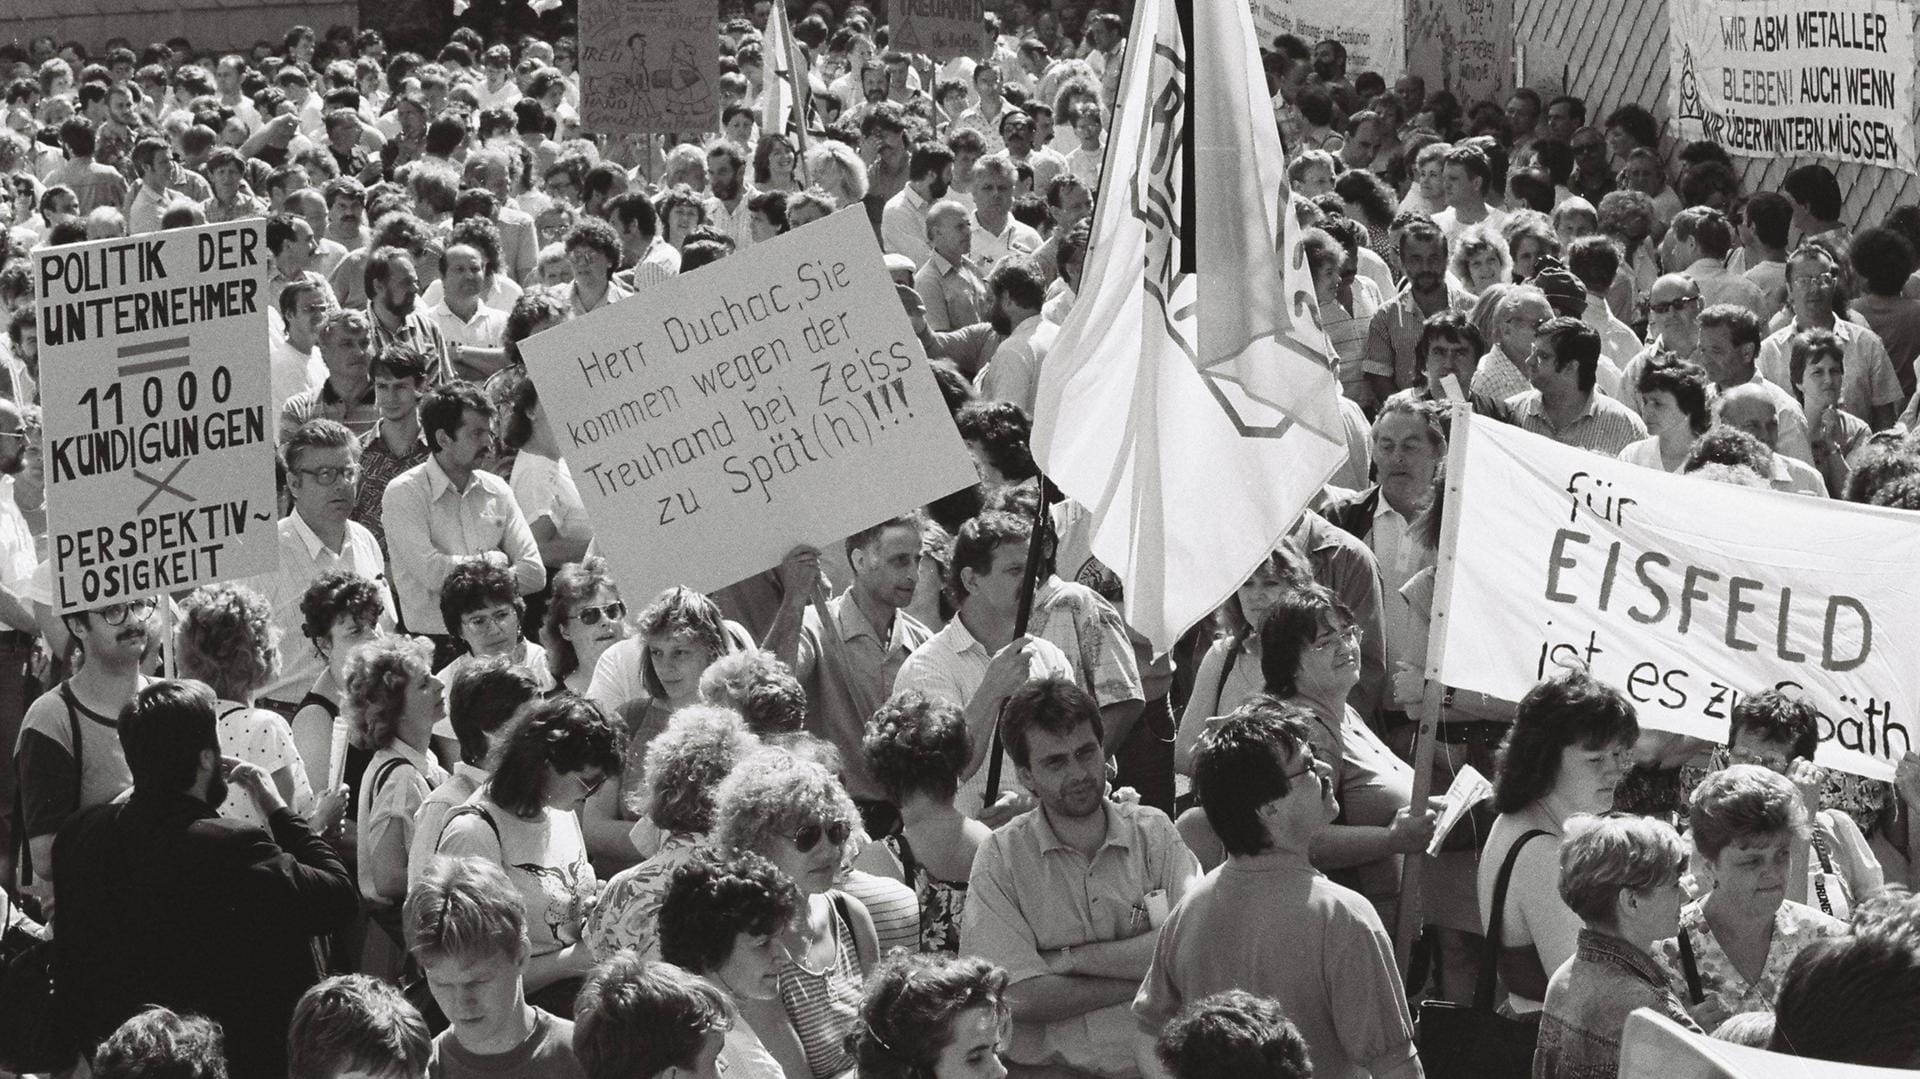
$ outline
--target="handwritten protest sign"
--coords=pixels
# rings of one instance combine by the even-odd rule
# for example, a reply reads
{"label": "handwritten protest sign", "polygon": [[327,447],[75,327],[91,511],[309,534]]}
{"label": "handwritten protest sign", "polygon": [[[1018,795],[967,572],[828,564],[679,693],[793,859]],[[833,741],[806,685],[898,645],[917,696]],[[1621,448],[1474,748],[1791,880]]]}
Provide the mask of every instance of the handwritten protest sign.
{"label": "handwritten protest sign", "polygon": [[980,56],[986,53],[987,34],[984,22],[982,0],[889,0],[890,26],[890,47],[904,52],[925,54],[939,61],[961,56]]}
{"label": "handwritten protest sign", "polygon": [[1404,72],[1406,57],[1405,32],[1406,0],[1346,0],[1338,5],[1308,0],[1251,0],[1257,37],[1263,47],[1271,47],[1275,36],[1294,33],[1311,45],[1324,40],[1336,40],[1348,49],[1348,72],[1374,71],[1386,79],[1389,85]]}
{"label": "handwritten protest sign", "polygon": [[1462,415],[1455,419],[1448,498],[1445,511],[1452,539],[1443,553],[1428,677],[1513,701],[1564,663],[1577,662],[1633,699],[1643,725],[1723,743],[1735,701],[1749,691],[1791,685],[1803,688],[1822,711],[1819,762],[1871,778],[1888,779],[1902,754],[1917,747],[1920,666],[1912,661],[1920,636],[1920,514],[1735,486],[1649,469],[1567,447],[1519,429]]}
{"label": "handwritten protest sign", "polygon": [[648,288],[640,295],[547,330],[521,345],[604,552],[622,580],[643,592],[680,583],[710,591],[774,566],[798,540],[823,545],[973,483],[976,475],[884,267],[883,257],[865,214],[857,206],[754,247],[752,259],[733,258]]}
{"label": "handwritten protest sign", "polygon": [[1407,0],[1407,72],[1424,78],[1429,93],[1446,88],[1462,101],[1502,100],[1511,69],[1511,52],[1515,38],[1513,0]]}
{"label": "handwritten protest sign", "polygon": [[1916,172],[1913,124],[1914,57],[1911,7],[1893,0],[1674,0],[1669,9],[1672,111],[1681,140],[1712,140],[1735,154],[1759,157],[1812,156]]}
{"label": "handwritten protest sign", "polygon": [[54,562],[54,607],[61,613],[270,570],[277,564],[273,415],[265,349],[267,256],[262,220],[254,219],[39,250],[34,252],[50,538]]}
{"label": "handwritten protest sign", "polygon": [[587,129],[606,134],[714,131],[719,125],[715,8],[709,0],[580,0],[579,66],[581,77],[581,122]]}

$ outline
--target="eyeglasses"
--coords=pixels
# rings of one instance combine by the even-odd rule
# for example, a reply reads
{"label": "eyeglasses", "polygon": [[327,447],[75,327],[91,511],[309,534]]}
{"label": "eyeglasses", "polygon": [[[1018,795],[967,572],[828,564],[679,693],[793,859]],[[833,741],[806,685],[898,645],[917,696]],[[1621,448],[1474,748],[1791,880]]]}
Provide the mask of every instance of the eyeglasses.
{"label": "eyeglasses", "polygon": [[30,438],[29,432],[23,430],[17,431],[0,431],[0,438],[18,438],[24,440]]}
{"label": "eyeglasses", "polygon": [[315,468],[297,468],[289,470],[295,474],[311,477],[318,486],[331,487],[343,480],[349,483],[357,483],[360,473],[359,465],[349,465],[347,466],[326,466]]}
{"label": "eyeglasses", "polygon": [[1650,301],[1648,305],[1649,312],[1656,315],[1661,315],[1681,311],[1698,303],[1701,298],[1697,296],[1686,296],[1667,302]]}
{"label": "eyeglasses", "polygon": [[158,606],[157,599],[149,597],[128,602],[109,604],[96,609],[94,613],[98,615],[105,624],[111,627],[116,627],[126,624],[131,614],[143,622]]}
{"label": "eyeglasses", "polygon": [[841,820],[836,820],[823,825],[817,822],[808,824],[797,831],[790,837],[797,851],[802,854],[809,853],[824,837],[834,846],[838,847],[844,844],[851,833],[851,828],[848,822]]}
{"label": "eyeglasses", "polygon": [[460,624],[469,631],[478,631],[489,628],[505,628],[514,624],[519,619],[519,612],[510,607],[488,612],[477,612],[463,617]]}
{"label": "eyeglasses", "polygon": [[603,617],[610,622],[616,622],[622,619],[627,611],[623,602],[615,601],[604,605],[581,607],[575,611],[572,617],[584,626],[593,626],[598,624]]}
{"label": "eyeglasses", "polygon": [[1284,773],[1286,779],[1290,781],[1302,778],[1315,772],[1318,766],[1318,762],[1311,749],[1303,749],[1302,756],[1304,762],[1300,770]]}
{"label": "eyeglasses", "polygon": [[572,779],[582,787],[583,791],[582,800],[592,798],[606,783],[608,778],[604,773],[592,783],[588,783],[578,772],[568,773]]}
{"label": "eyeglasses", "polygon": [[1348,626],[1321,640],[1316,640],[1310,647],[1314,653],[1323,655],[1342,645],[1357,645],[1361,636],[1361,630],[1355,626]]}

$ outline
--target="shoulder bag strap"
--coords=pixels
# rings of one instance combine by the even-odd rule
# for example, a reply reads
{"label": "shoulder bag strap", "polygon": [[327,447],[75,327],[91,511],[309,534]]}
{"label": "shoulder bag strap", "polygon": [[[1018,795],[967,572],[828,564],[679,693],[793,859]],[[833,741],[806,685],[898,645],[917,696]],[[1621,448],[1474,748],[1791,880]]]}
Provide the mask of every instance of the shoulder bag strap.
{"label": "shoulder bag strap", "polygon": [[463,816],[479,816],[494,834],[497,844],[501,846],[501,857],[505,858],[504,845],[499,827],[492,815],[482,806],[471,804],[463,804],[452,811],[443,823],[440,836],[436,838],[435,850],[438,854],[447,828],[455,820]]}
{"label": "shoulder bag strap", "polygon": [[1834,917],[1834,911],[1827,887],[1827,876],[1834,872],[1828,846],[1821,834],[1819,822],[1816,820],[1812,822],[1811,835],[1811,844],[1818,857],[1819,863],[1819,870],[1813,873],[1813,885],[1821,912]]}
{"label": "shoulder bag strap", "polygon": [[370,801],[379,791],[384,784],[398,768],[411,764],[405,758],[395,757],[383,763],[373,776],[368,792],[368,797]]}
{"label": "shoulder bag strap", "polygon": [[1543,830],[1535,829],[1523,833],[1509,850],[1496,879],[1487,933],[1484,944],[1476,984],[1473,1005],[1476,1010],[1490,1012],[1494,1009],[1495,987],[1499,956],[1502,946],[1502,928],[1504,920],[1504,906],[1512,873],[1522,850],[1533,839],[1551,834]]}

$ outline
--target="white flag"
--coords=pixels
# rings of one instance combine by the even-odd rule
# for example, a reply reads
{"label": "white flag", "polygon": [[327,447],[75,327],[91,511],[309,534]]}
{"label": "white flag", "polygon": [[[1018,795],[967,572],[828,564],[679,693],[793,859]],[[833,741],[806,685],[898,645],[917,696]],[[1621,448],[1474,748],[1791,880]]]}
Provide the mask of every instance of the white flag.
{"label": "white flag", "polygon": [[[1093,552],[1123,579],[1128,621],[1162,650],[1226,599],[1285,535],[1308,502],[1345,458],[1336,377],[1290,207],[1285,165],[1245,4],[1195,3],[1192,49],[1183,41],[1172,0],[1143,0],[1137,5],[1105,171],[1111,180],[1097,207],[1081,293],[1041,372],[1032,444],[1046,475],[1091,512]],[[1182,190],[1186,93],[1193,93],[1195,190]],[[1182,237],[1182,203],[1195,199],[1196,236]],[[1188,242],[1198,254],[1197,273],[1183,272],[1180,253]],[[1189,81],[1187,60],[1195,54],[1205,61]]]}
{"label": "white flag", "polygon": [[764,84],[760,102],[760,130],[762,134],[786,133],[803,155],[806,148],[806,119],[810,93],[806,63],[790,30],[784,0],[776,0],[771,6],[762,46]]}

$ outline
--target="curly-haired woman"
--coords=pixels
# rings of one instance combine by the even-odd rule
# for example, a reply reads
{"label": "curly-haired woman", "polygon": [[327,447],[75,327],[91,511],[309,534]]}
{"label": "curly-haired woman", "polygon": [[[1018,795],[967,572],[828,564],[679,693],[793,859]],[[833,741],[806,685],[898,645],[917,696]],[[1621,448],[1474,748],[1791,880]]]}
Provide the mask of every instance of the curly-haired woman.
{"label": "curly-haired woman", "polygon": [[353,572],[332,572],[317,578],[303,594],[300,605],[304,648],[310,648],[326,664],[300,702],[291,724],[294,741],[306,766],[311,787],[324,790],[332,777],[341,777],[350,787],[349,807],[355,805],[370,753],[352,745],[341,711],[348,661],[355,647],[380,635],[382,624],[391,622],[385,585]]}
{"label": "curly-haired woman", "polygon": [[[260,767],[273,780],[284,801],[297,812],[312,815],[314,827],[324,833],[337,827],[345,807],[345,793],[333,792],[319,805],[287,723],[276,713],[253,707],[255,693],[272,680],[280,661],[271,609],[264,598],[249,588],[218,583],[195,590],[181,605],[179,664],[183,676],[204,681],[217,697],[218,734],[223,754]],[[267,824],[250,798],[231,798],[217,808],[222,816],[264,828]]]}
{"label": "curly-haired woman", "polygon": [[1008,975],[1000,967],[977,957],[896,956],[880,968],[870,980],[863,1003],[861,1025],[855,1037],[859,1079],[974,1079],[1008,1074],[998,1055],[1011,1035],[1010,1010],[1004,999]]}
{"label": "curly-haired woman", "polygon": [[991,833],[985,824],[962,813],[955,805],[956,792],[971,755],[971,742],[961,709],[949,703],[909,689],[893,696],[868,722],[862,748],[869,770],[901,813],[899,830],[861,853],[873,871],[905,882],[913,887],[920,906],[920,950],[958,953],[960,927],[974,855]]}
{"label": "curly-haired woman", "polygon": [[358,795],[358,874],[362,896],[384,909],[396,911],[405,898],[408,883],[407,868],[414,818],[425,799],[449,774],[428,752],[434,725],[445,713],[445,688],[431,669],[432,647],[423,639],[390,635],[364,644],[354,651],[347,664],[345,713],[353,743],[373,753]]}
{"label": "curly-haired woman", "polygon": [[[767,859],[750,852],[723,852],[701,847],[672,875],[659,909],[659,957],[700,976],[724,991],[738,1008],[745,1001],[770,1002],[778,998],[777,963],[783,937],[802,900],[791,880]],[[744,1016],[726,1034],[721,1072],[731,1079],[784,1079],[785,1073]]]}
{"label": "curly-haired woman", "polygon": [[665,837],[656,855],[612,877],[588,922],[586,939],[596,955],[604,958],[623,948],[632,948],[648,959],[661,958],[656,921],[662,900],[674,873],[704,841],[712,825],[714,792],[739,760],[760,747],[759,739],[750,732],[737,711],[698,704],[678,712],[645,750],[643,803],[640,815]]}
{"label": "curly-haired woman", "polygon": [[528,1001],[566,1019],[572,1016],[574,995],[594,959],[583,939],[586,919],[598,892],[598,881],[587,854],[577,813],[580,806],[615,775],[621,759],[622,737],[614,723],[591,701],[565,695],[533,704],[514,718],[492,756],[492,774],[485,787],[449,816],[436,853],[486,858],[500,865],[519,890],[527,909],[530,952],[524,975]]}

